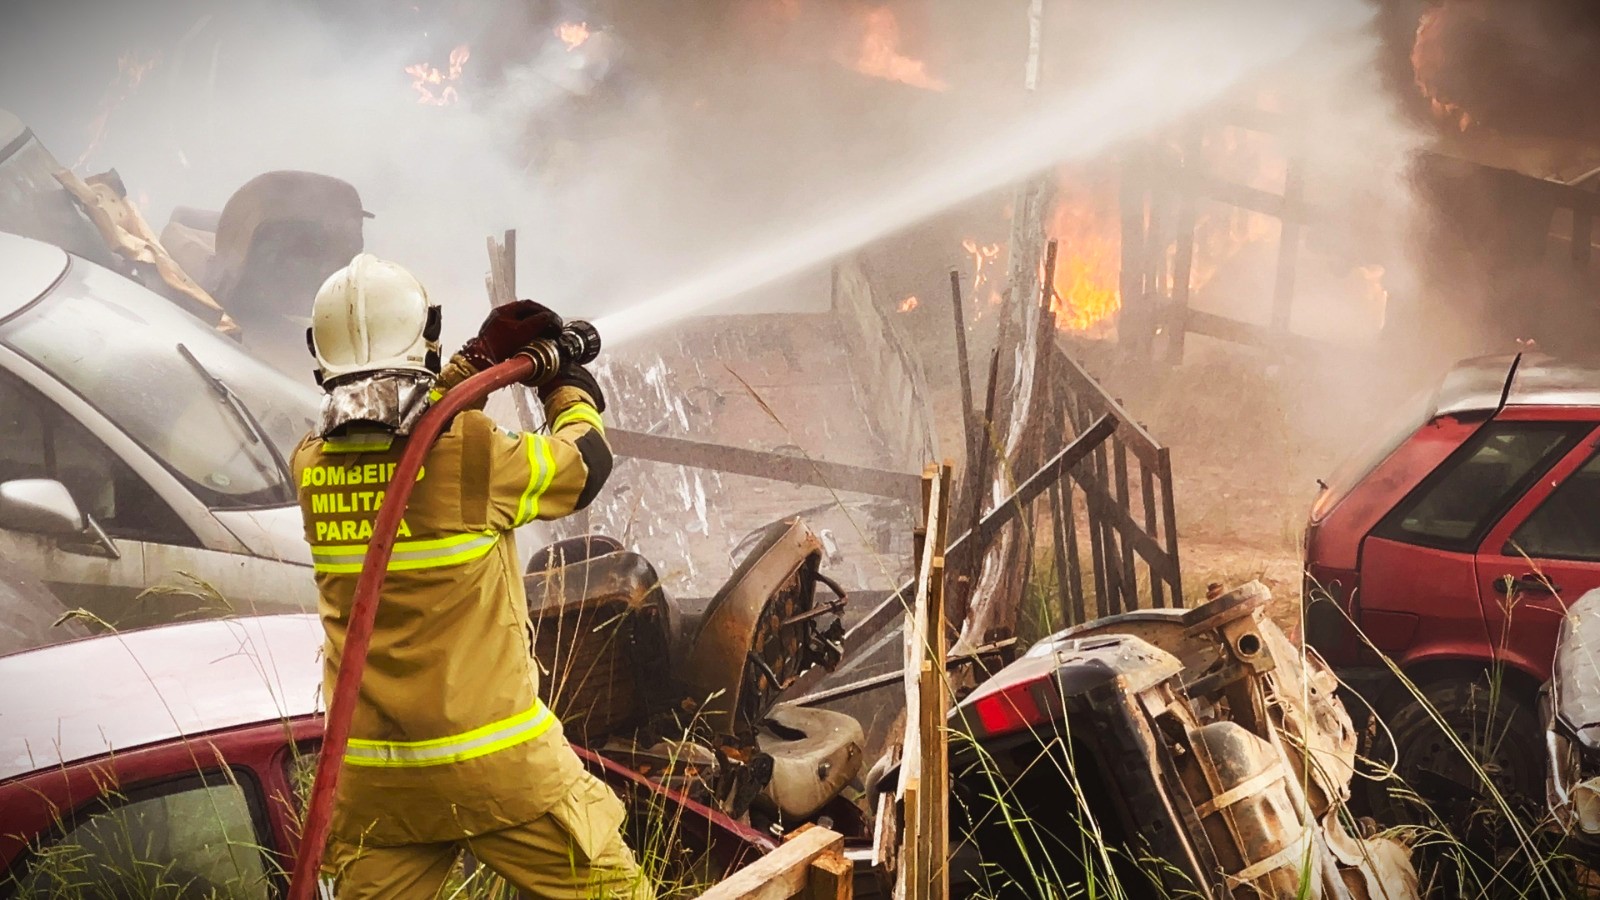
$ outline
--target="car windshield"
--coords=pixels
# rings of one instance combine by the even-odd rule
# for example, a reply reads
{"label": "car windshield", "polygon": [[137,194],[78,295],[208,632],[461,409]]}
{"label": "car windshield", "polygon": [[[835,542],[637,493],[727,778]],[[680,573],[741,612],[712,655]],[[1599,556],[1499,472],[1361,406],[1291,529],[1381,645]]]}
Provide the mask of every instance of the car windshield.
{"label": "car windshield", "polygon": [[0,325],[0,341],[26,356],[85,399],[165,465],[210,508],[247,508],[292,503],[296,495],[280,462],[310,428],[318,411],[316,392],[267,366],[196,318],[139,285],[99,267],[75,258],[64,280],[41,301]]}

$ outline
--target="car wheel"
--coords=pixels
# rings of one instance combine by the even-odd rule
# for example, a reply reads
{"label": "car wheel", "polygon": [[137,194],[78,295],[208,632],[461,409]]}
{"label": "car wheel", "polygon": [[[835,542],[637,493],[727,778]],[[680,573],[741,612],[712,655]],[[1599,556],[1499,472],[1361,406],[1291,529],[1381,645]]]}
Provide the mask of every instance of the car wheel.
{"label": "car wheel", "polygon": [[1393,765],[1394,777],[1361,780],[1364,805],[1382,824],[1415,824],[1440,827],[1471,852],[1465,855],[1487,860],[1499,858],[1518,845],[1515,832],[1506,821],[1494,790],[1525,824],[1538,815],[1544,788],[1543,734],[1532,701],[1506,686],[1494,691],[1488,675],[1464,676],[1418,684],[1417,695],[1400,685],[1381,708],[1383,723],[1371,737],[1373,760]]}

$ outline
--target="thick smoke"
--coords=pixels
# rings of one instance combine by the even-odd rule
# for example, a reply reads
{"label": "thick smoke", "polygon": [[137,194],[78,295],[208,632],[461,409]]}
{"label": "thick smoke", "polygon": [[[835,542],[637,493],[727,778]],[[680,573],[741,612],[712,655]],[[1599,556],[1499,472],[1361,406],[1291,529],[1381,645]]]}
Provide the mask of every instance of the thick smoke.
{"label": "thick smoke", "polygon": [[[863,213],[879,213],[858,239],[874,238],[1062,156],[1089,154],[1180,114],[1302,45],[1312,34],[1362,16],[1357,1],[1296,6],[1237,0],[1212,4],[1152,3],[1113,16],[1100,4],[1054,3],[1040,109],[1091,89],[1089,114],[1041,142],[1018,89],[1026,49],[1025,4],[771,0],[695,4],[693,15],[648,4],[516,3],[481,0],[413,4],[213,3],[185,0],[115,5],[83,2],[8,8],[0,104],[21,114],[65,162],[84,156],[84,172],[115,165],[158,228],[173,205],[218,208],[245,179],[268,169],[298,167],[353,182],[370,212],[368,248],[411,265],[452,310],[445,337],[460,339],[482,308],[483,237],[510,226],[520,229],[522,290],[572,314],[596,315],[713,277],[713,291],[732,297],[766,279],[761,271],[715,280],[728,259],[774,271],[795,261],[758,255],[794,233]],[[405,68],[419,63],[439,70],[456,103],[421,105]],[[896,187],[921,192],[916,208],[885,216],[876,196]],[[562,22],[587,24],[591,37],[571,50],[556,31]],[[136,87],[112,65],[117,59],[150,66]],[[960,163],[986,157],[990,173],[976,181]],[[469,51],[456,80],[449,80],[452,49]],[[104,131],[90,147],[92,122],[103,113]],[[871,57],[881,78],[855,72]]]}
{"label": "thick smoke", "polygon": [[1600,137],[1600,105],[1595,104],[1595,85],[1600,82],[1600,6],[1586,0],[1448,0],[1426,11],[1418,28],[1413,57],[1419,87],[1442,111],[1497,131],[1520,135],[1593,140]]}

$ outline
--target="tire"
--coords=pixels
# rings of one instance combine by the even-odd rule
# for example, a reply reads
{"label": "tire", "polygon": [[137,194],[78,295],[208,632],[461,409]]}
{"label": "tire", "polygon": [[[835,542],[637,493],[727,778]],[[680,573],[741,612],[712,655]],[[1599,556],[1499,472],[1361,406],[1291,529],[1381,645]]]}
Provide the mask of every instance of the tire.
{"label": "tire", "polygon": [[1357,779],[1358,805],[1383,825],[1413,824],[1442,830],[1452,837],[1442,845],[1437,842],[1417,860],[1419,870],[1443,866],[1444,871],[1479,861],[1506,860],[1517,851],[1518,839],[1478,769],[1527,828],[1537,818],[1543,803],[1545,771],[1544,739],[1533,699],[1506,685],[1494,692],[1487,672],[1435,680],[1416,686],[1473,757],[1470,763],[1419,698],[1402,685],[1395,686],[1379,709],[1384,723],[1372,734],[1369,758],[1393,766],[1398,779]]}

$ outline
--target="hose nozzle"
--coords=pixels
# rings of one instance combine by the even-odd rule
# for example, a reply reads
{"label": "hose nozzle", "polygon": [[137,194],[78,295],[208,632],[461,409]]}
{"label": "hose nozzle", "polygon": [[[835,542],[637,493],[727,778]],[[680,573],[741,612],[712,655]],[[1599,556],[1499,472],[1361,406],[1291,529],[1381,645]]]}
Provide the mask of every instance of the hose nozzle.
{"label": "hose nozzle", "polygon": [[567,363],[583,365],[596,360],[601,348],[601,339],[593,324],[583,320],[572,320],[564,326],[559,336],[552,340],[536,341],[521,349],[518,354],[532,361],[533,370],[524,383],[531,385],[538,385],[548,381]]}

